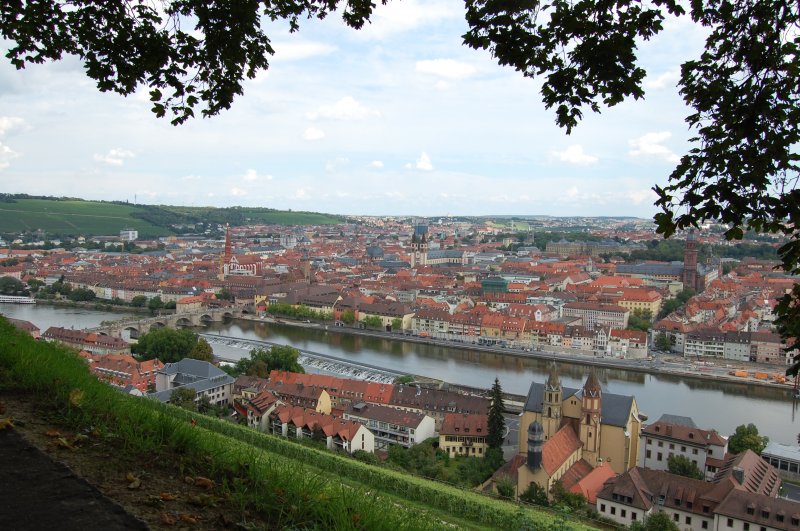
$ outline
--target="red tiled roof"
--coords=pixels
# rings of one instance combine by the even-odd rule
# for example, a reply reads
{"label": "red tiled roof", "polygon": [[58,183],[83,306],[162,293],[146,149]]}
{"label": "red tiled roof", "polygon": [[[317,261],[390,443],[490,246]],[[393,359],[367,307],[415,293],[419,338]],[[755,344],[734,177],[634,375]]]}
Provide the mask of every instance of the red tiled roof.
{"label": "red tiled roof", "polygon": [[548,475],[552,476],[558,469],[582,444],[571,427],[572,426],[566,425],[559,430],[555,435],[545,442],[542,448],[542,465]]}

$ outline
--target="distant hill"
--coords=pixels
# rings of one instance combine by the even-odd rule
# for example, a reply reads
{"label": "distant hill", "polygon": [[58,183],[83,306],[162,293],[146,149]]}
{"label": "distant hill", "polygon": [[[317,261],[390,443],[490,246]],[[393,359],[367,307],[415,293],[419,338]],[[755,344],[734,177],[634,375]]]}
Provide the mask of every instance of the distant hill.
{"label": "distant hill", "polygon": [[226,208],[202,207],[186,207],[159,205],[135,205],[119,202],[88,201],[76,198],[35,197],[22,194],[1,194],[0,199],[0,234],[12,234],[42,230],[49,236],[114,235],[124,228],[136,229],[142,239],[192,231],[209,225],[229,223],[233,226],[248,224],[265,224],[294,225],[315,224],[320,225],[341,223],[343,218],[320,213],[283,211],[265,208],[230,207]]}

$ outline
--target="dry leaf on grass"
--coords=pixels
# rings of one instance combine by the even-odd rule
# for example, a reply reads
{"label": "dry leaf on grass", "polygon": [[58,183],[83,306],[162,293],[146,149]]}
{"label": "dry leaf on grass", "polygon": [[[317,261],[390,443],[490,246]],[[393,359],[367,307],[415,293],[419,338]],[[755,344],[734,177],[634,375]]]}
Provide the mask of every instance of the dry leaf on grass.
{"label": "dry leaf on grass", "polygon": [[173,516],[167,513],[163,512],[160,515],[160,520],[162,524],[173,526],[177,521],[177,519]]}
{"label": "dry leaf on grass", "polygon": [[0,430],[5,430],[3,429],[9,428],[9,429],[14,427],[14,422],[13,417],[6,417],[8,418],[4,418],[0,419]]}
{"label": "dry leaf on grass", "polygon": [[66,449],[70,450],[74,450],[76,449],[66,438],[62,437],[58,437],[55,442],[56,446]]}
{"label": "dry leaf on grass", "polygon": [[59,429],[55,428],[48,429],[45,433],[46,436],[54,438],[61,437],[63,436]]}
{"label": "dry leaf on grass", "polygon": [[169,492],[163,492],[161,493],[160,494],[160,499],[163,501],[173,501],[177,499],[178,497],[177,495]]}
{"label": "dry leaf on grass", "polygon": [[191,515],[182,513],[181,515],[180,513],[180,520],[183,522],[195,525],[198,523],[198,519],[195,517]]}
{"label": "dry leaf on grass", "polygon": [[195,486],[209,490],[214,487],[214,483],[211,479],[204,477],[199,476],[194,478],[194,484]]}

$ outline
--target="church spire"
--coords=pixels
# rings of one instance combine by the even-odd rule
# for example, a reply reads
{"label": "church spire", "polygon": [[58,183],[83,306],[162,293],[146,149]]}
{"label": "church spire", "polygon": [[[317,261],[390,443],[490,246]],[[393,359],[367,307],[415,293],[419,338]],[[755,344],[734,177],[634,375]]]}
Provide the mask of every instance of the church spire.
{"label": "church spire", "polygon": [[555,390],[561,388],[557,367],[555,361],[553,361],[550,367],[550,373],[547,380],[546,385],[547,390]]}
{"label": "church spire", "polygon": [[225,244],[224,253],[225,263],[229,262],[232,255],[232,246],[230,238],[230,229],[229,224],[226,223],[226,231]]}
{"label": "church spire", "polygon": [[589,375],[585,384],[583,388],[584,396],[594,398],[600,398],[602,393],[602,389],[596,374],[594,366],[592,367]]}

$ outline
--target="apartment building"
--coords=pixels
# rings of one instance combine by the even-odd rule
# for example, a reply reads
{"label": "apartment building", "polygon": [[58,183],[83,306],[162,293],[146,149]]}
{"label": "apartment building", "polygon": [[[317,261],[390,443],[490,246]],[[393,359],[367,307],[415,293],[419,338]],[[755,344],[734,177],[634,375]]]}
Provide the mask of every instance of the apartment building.
{"label": "apartment building", "polygon": [[451,413],[446,415],[439,433],[439,448],[453,456],[462,456],[483,457],[488,447],[486,439],[488,435],[488,415],[470,414],[455,414]]}
{"label": "apartment building", "polygon": [[720,469],[727,450],[727,440],[715,431],[699,429],[691,418],[677,415],[663,414],[658,421],[643,427],[640,436],[640,445],[639,465],[646,469],[668,471],[668,457],[677,456],[685,457],[696,465],[699,471],[705,475],[706,480],[711,480]]}
{"label": "apartment building", "polygon": [[386,449],[390,445],[395,444],[408,448],[425,440],[435,435],[435,424],[433,418],[427,415],[397,409],[390,407],[361,402],[350,405],[342,414],[343,419],[357,422],[365,426],[374,436],[376,449]]}
{"label": "apartment building", "polygon": [[563,310],[564,316],[581,318],[583,326],[592,331],[598,325],[608,326],[610,328],[624,329],[627,328],[630,310],[618,305],[602,304],[583,302],[572,302],[564,305]]}

